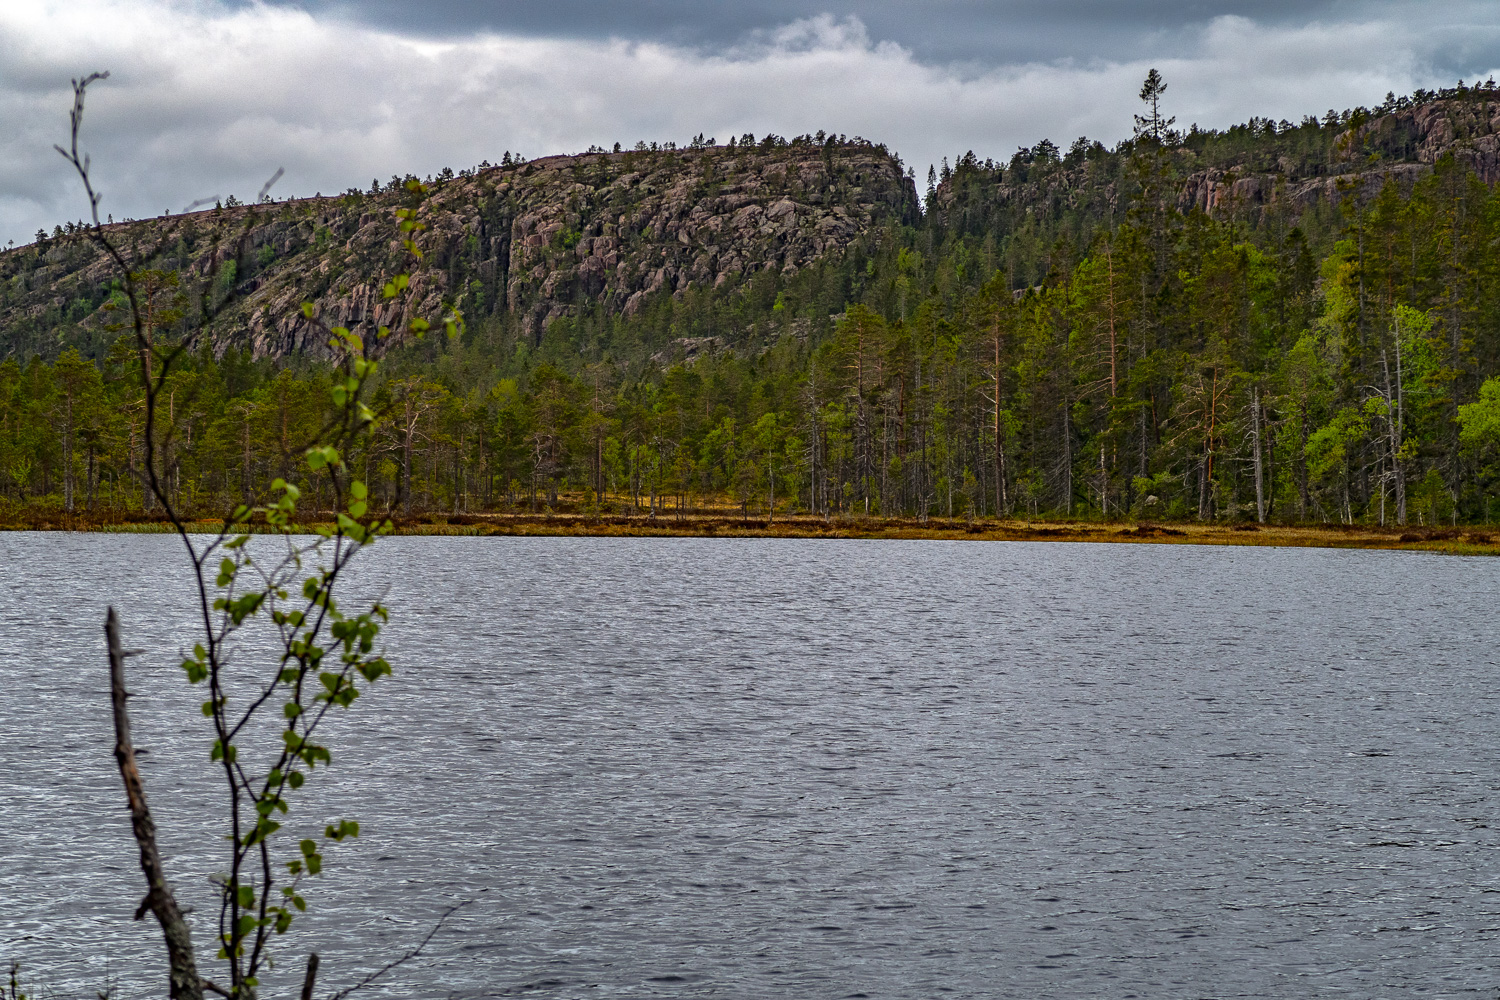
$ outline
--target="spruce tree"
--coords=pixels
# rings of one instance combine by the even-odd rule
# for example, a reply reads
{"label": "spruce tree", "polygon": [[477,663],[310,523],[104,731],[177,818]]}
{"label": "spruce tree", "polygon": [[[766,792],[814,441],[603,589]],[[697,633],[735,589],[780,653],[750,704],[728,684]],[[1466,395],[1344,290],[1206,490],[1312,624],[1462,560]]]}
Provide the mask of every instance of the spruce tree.
{"label": "spruce tree", "polygon": [[1164,141],[1170,128],[1175,122],[1175,117],[1163,119],[1160,113],[1159,102],[1167,87],[1159,71],[1154,67],[1149,70],[1139,94],[1140,99],[1148,105],[1150,110],[1148,115],[1134,115],[1135,137],[1139,139],[1148,137],[1159,144]]}

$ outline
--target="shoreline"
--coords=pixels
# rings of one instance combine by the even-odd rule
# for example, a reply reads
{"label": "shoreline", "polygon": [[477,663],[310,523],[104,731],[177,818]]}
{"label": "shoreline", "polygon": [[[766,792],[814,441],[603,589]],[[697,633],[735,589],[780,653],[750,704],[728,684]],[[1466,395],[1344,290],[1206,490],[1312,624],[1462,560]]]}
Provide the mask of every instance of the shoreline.
{"label": "shoreline", "polygon": [[[822,517],[809,515],[784,515],[771,520],[726,513],[669,514],[664,516],[570,513],[495,513],[491,514],[427,515],[394,519],[394,535],[475,537],[509,536],[789,538],[1088,542],[1095,543],[1225,545],[1413,550],[1460,555],[1500,555],[1500,531],[1481,526],[1446,527],[1345,525],[1230,524],[1071,521],[884,518],[873,516]],[[54,511],[32,513],[0,526],[2,531],[56,531],[106,533],[158,533],[172,530],[165,520],[137,515],[95,517]],[[223,522],[218,519],[193,521],[194,530],[214,533]],[[321,521],[312,521],[297,527],[310,533]],[[251,532],[264,533],[264,525],[251,525]]]}

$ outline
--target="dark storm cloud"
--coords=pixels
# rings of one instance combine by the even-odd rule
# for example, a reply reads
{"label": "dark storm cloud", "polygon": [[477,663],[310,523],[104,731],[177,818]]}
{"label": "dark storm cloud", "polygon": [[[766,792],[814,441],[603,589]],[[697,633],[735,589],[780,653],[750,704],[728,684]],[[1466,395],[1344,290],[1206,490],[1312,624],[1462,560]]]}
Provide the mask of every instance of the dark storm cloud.
{"label": "dark storm cloud", "polygon": [[434,38],[455,38],[480,32],[597,40],[615,38],[715,50],[744,43],[788,23],[822,14],[858,18],[874,40],[896,43],[923,63],[966,67],[972,72],[1015,63],[1072,61],[1126,61],[1147,57],[1161,59],[1189,55],[1206,27],[1222,16],[1244,18],[1269,29],[1302,25],[1381,22],[1410,37],[1423,64],[1436,76],[1448,82],[1490,61],[1500,12],[1500,0],[1233,0],[1221,3],[1198,0],[1109,0],[1090,2],[1047,0],[832,0],[820,3],[768,0],[741,3],[694,0],[550,0],[423,0],[231,0],[241,6],[267,2],[375,27]]}
{"label": "dark storm cloud", "polygon": [[756,32],[819,14],[859,17],[874,38],[895,42],[923,61],[993,63],[1068,58],[1127,58],[1137,45],[1190,44],[1188,35],[1216,17],[1233,14],[1267,25],[1378,16],[1399,5],[1335,0],[1255,0],[1249,2],[1205,3],[1192,0],[1068,3],[1043,0],[839,0],[815,4],[777,0],[738,3],[691,0],[558,0],[542,3],[519,0],[360,0],[286,0],[285,5],[392,29],[442,37],[481,31],[595,39],[614,37],[708,47],[732,46]]}
{"label": "dark storm cloud", "polygon": [[883,141],[924,177],[929,163],[970,150],[1002,160],[1045,137],[1065,145],[1080,134],[1112,143],[1129,135],[1141,78],[1155,65],[1169,80],[1168,109],[1180,122],[1222,127],[1258,114],[1278,119],[1377,102],[1386,94],[1474,79],[1500,68],[1500,1],[1444,3],[1137,3],[832,1],[811,6],[779,0],[716,4],[681,0],[460,3],[453,0],[249,2],[237,0],[0,0],[0,241],[28,239],[37,228],[80,216],[85,205],[51,144],[65,138],[70,77],[100,67],[114,73],[91,100],[86,139],[107,191],[105,210],[118,216],[153,215],[215,193],[250,198],[279,166],[287,169],[278,195],[339,191],[398,173],[427,173],[497,160],[506,149],[535,157],[621,142],[834,131]]}

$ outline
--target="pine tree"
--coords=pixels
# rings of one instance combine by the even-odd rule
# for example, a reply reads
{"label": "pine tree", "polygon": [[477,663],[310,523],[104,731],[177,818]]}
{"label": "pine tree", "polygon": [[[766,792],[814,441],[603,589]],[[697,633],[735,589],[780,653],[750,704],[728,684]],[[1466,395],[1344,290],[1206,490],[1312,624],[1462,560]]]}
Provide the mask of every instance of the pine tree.
{"label": "pine tree", "polygon": [[1149,71],[1139,94],[1140,99],[1150,107],[1149,115],[1134,115],[1134,132],[1136,138],[1149,138],[1159,144],[1165,140],[1169,129],[1175,122],[1175,117],[1163,119],[1160,113],[1159,102],[1168,87],[1157,69],[1153,67]]}

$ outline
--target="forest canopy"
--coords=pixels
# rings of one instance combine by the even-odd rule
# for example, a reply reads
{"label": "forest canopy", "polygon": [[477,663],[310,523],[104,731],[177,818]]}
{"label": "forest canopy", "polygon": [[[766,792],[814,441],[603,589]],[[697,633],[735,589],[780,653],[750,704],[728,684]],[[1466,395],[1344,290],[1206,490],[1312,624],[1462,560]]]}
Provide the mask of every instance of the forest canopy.
{"label": "forest canopy", "polygon": [[[500,309],[473,311],[462,335],[402,343],[387,350],[372,405],[387,415],[380,437],[359,457],[374,503],[399,514],[524,510],[664,511],[705,506],[827,514],[1068,517],[1437,524],[1489,522],[1500,468],[1500,198],[1466,160],[1447,154],[1421,175],[1389,175],[1370,194],[1299,215],[1283,200],[1182,207],[1183,151],[1241,145],[1328,146],[1354,124],[1333,119],[1220,133],[1166,132],[1160,115],[1119,150],[1030,151],[1004,167],[960,159],[917,221],[890,218],[795,271],[764,268],[715,285],[660,290],[630,316],[584,300],[533,336]],[[91,359],[75,348],[0,362],[0,491],[9,505],[149,512],[138,477],[141,426],[132,354],[119,343]],[[173,375],[166,445],[171,488],[185,508],[211,513],[254,499],[255,484],[297,476],[299,447],[334,406],[338,373],[313,354],[253,358],[245,348],[203,346]],[[1068,158],[1109,171],[1122,198],[1071,223],[1064,207],[1039,220],[1001,223],[963,190],[1027,171],[1067,170]],[[169,328],[176,276],[153,277]]]}

